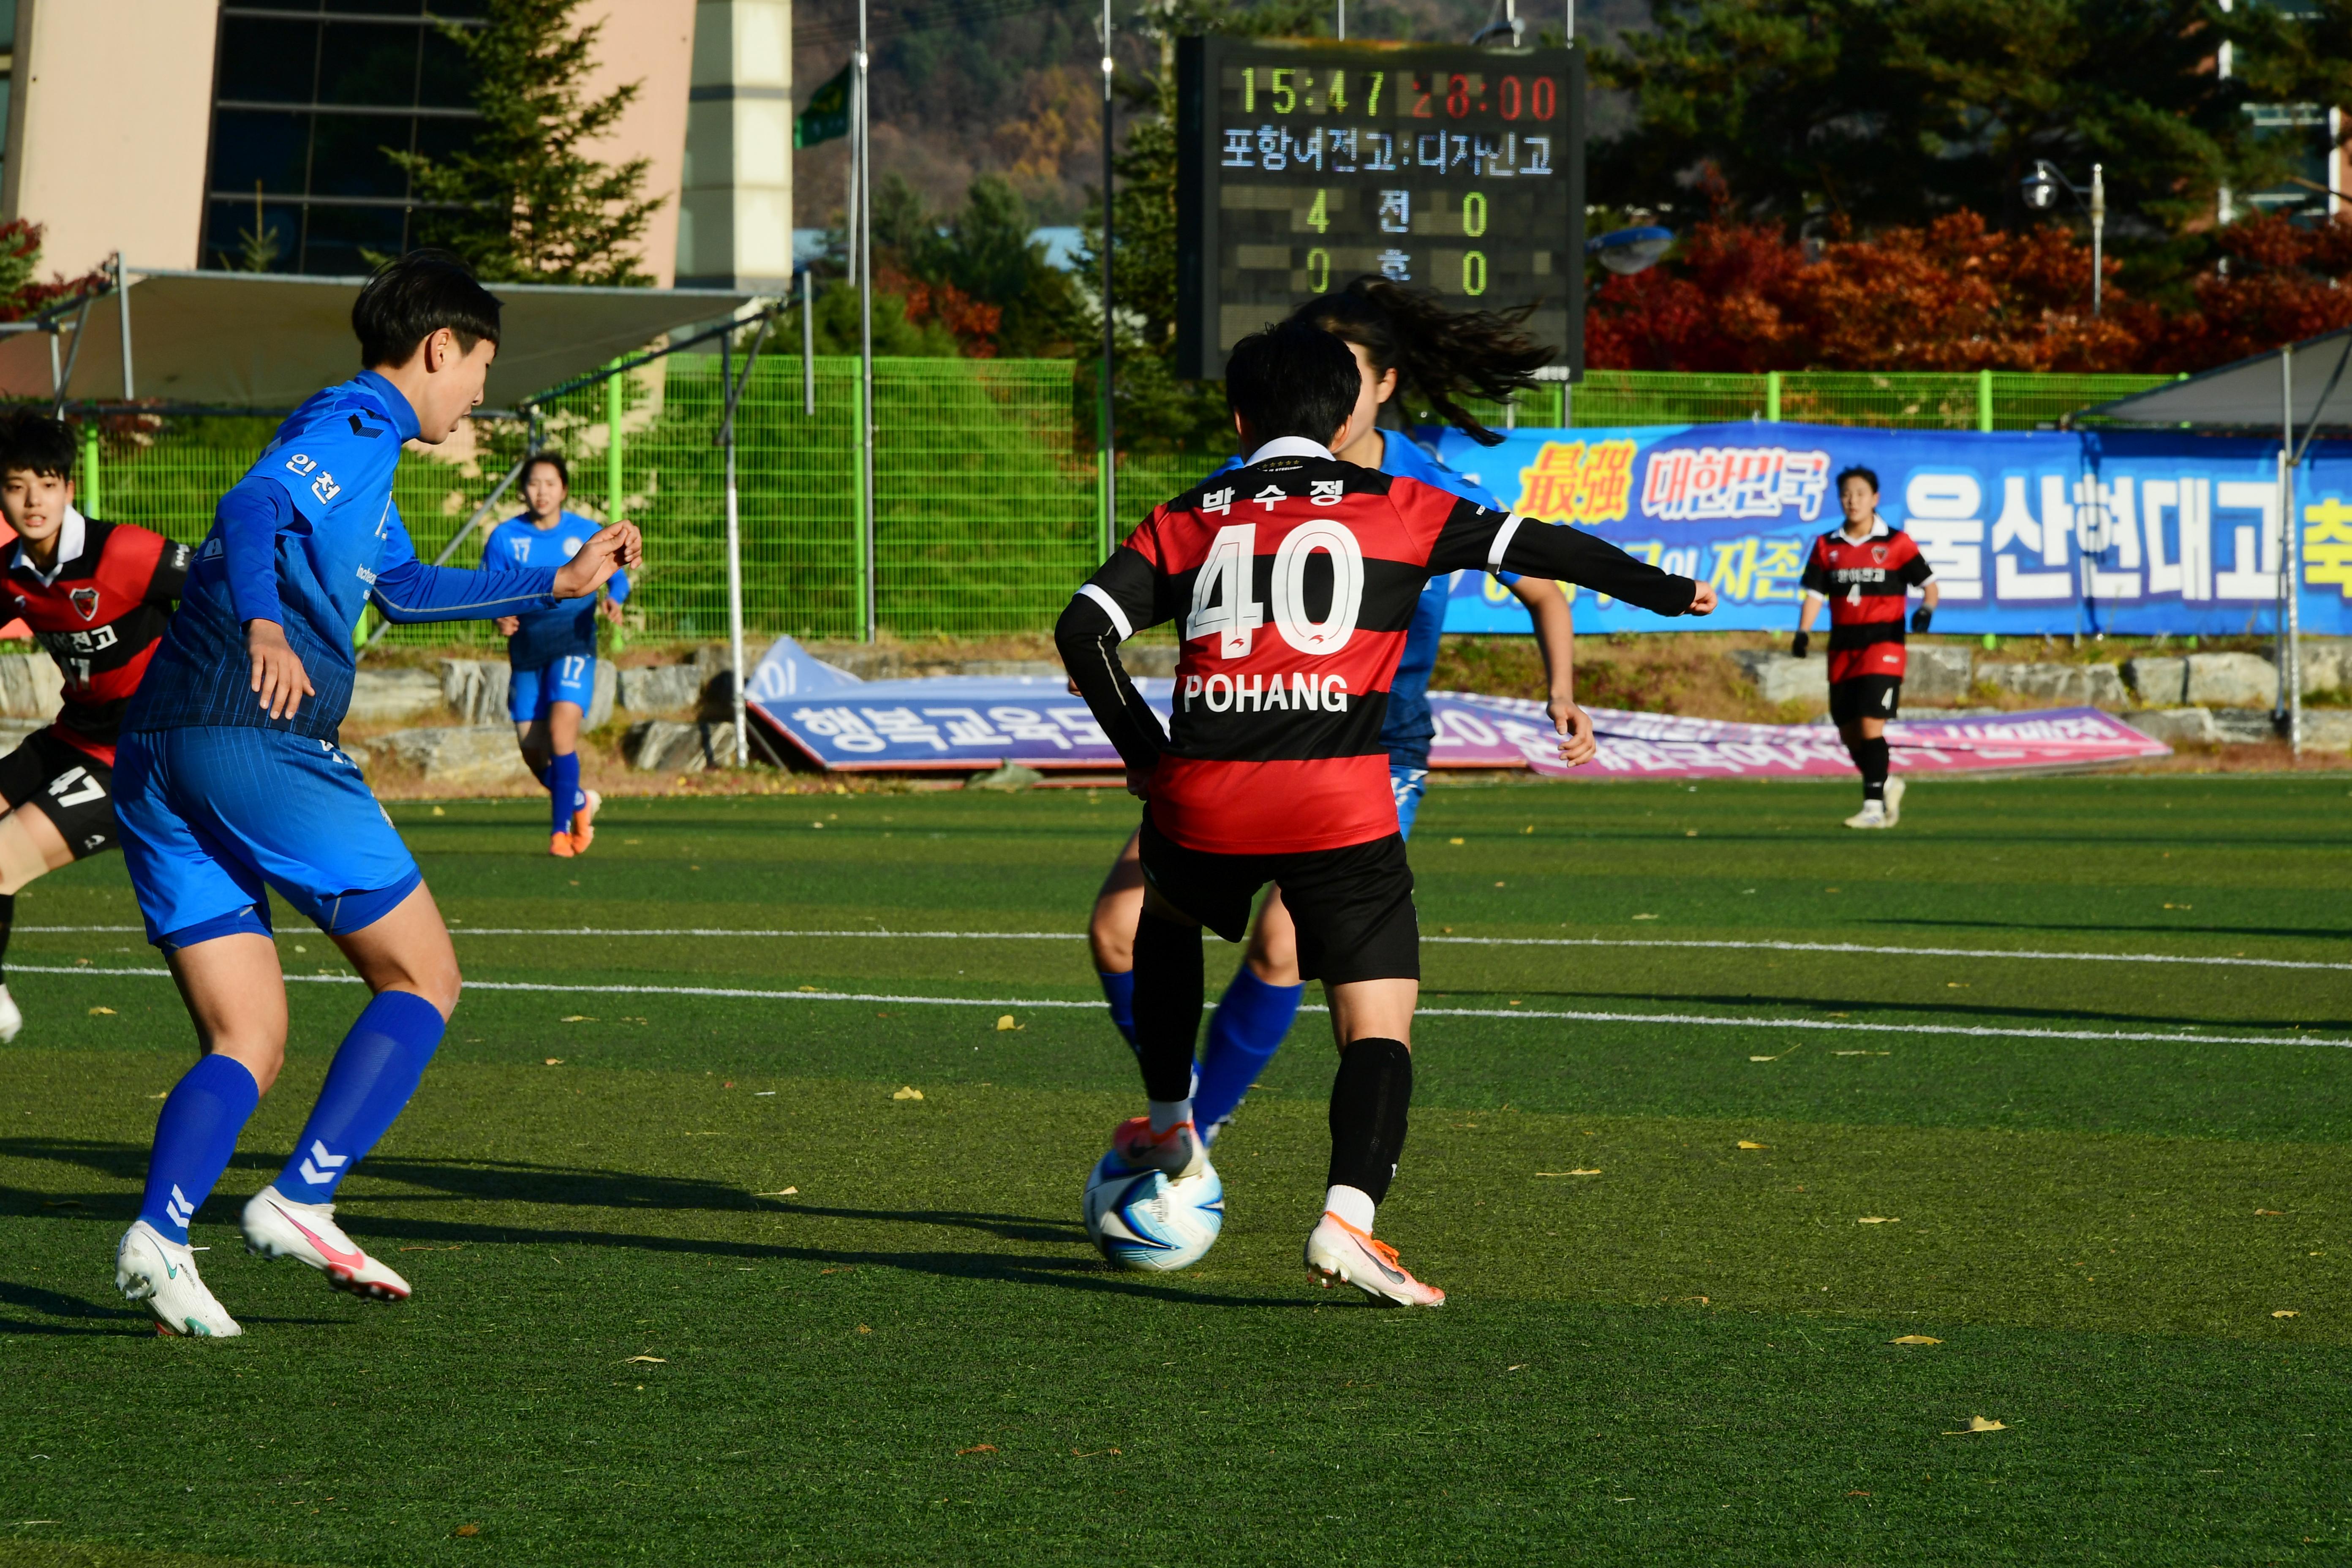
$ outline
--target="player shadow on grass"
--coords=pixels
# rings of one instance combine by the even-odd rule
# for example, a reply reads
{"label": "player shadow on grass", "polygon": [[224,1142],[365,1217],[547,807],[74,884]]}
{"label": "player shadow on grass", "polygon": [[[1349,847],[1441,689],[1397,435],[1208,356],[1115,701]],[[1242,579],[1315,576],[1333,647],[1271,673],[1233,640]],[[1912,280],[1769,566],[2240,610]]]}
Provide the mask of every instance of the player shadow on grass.
{"label": "player shadow on grass", "polygon": [[1878,917],[1874,923],[1894,926],[1968,929],[2076,931],[2095,933],[2129,932],[2171,935],[2223,935],[2278,937],[2341,941],[2352,937],[2352,929],[2220,925],[2208,923],[2129,924],[1985,920],[1938,919],[1924,917]]}
{"label": "player shadow on grass", "polygon": [[[2352,1018],[2299,1018],[2286,1019],[2194,1017],[2122,1011],[1950,1002],[1859,1000],[1848,997],[1812,997],[1752,993],[1730,994],[1661,991],[1549,991],[1525,987],[1511,994],[1523,1001],[1539,997],[1567,1005],[1599,1001],[1659,1004],[1664,1002],[1729,1006],[1769,1005],[1837,1014],[1843,1018],[1881,1018],[1903,1022],[1920,1016],[1969,1022],[2031,1021],[2040,1027],[2103,1023],[2145,1028],[2257,1028],[2281,1031],[2352,1028]],[[1802,1016],[1755,1026],[1809,1022]],[[1475,994],[1455,991],[1455,999]]]}

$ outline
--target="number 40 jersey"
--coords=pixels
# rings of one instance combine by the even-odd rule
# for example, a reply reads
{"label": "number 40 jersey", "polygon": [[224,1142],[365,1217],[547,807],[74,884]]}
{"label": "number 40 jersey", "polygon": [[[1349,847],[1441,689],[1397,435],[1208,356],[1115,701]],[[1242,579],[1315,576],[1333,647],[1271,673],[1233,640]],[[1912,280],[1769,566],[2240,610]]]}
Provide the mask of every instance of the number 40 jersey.
{"label": "number 40 jersey", "polygon": [[111,767],[121,715],[147,668],[189,571],[191,549],[140,527],[90,520],[68,507],[59,531],[53,569],[46,574],[31,563],[21,542],[5,545],[5,595],[64,674],[63,703],[52,734],[84,753]]}
{"label": "number 40 jersey", "polygon": [[[1245,467],[1222,473],[1154,510],[1076,596],[1057,625],[1056,642],[1073,679],[1131,771],[1150,774],[1150,813],[1161,834],[1192,849],[1225,854],[1282,854],[1335,848],[1376,840],[1399,831],[1381,735],[1389,689],[1420,592],[1430,577],[1453,570],[1508,571],[1580,584],[1662,616],[1684,614],[1697,584],[1666,574],[1589,534],[1503,513],[1414,480],[1339,461],[1318,444],[1293,437],[1263,446]],[[1181,621],[1171,728],[1165,735],[1117,659],[1118,642],[1170,619]]]}

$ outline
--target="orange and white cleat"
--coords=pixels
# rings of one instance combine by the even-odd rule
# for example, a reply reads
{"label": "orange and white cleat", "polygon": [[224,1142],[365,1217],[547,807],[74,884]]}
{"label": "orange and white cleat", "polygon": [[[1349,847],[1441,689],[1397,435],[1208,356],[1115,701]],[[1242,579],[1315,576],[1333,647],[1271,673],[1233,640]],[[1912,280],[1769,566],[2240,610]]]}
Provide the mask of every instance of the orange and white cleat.
{"label": "orange and white cleat", "polygon": [[1327,1289],[1335,1279],[1355,1286],[1376,1300],[1402,1306],[1441,1307],[1446,1299],[1444,1291],[1418,1280],[1402,1267],[1395,1249],[1327,1210],[1306,1241],[1305,1262],[1309,1274]]}
{"label": "orange and white cleat", "polygon": [[247,1205],[241,1220],[247,1250],[268,1258],[292,1258],[323,1272],[331,1288],[382,1301],[405,1301],[412,1294],[409,1283],[395,1271],[367,1255],[333,1221],[333,1204],[305,1205],[283,1198],[273,1186],[266,1186]]}
{"label": "orange and white cleat", "polygon": [[573,837],[570,833],[558,831],[551,834],[550,848],[551,855],[555,858],[574,858],[576,853]]}
{"label": "orange and white cleat", "polygon": [[1148,1115],[1127,1120],[1114,1133],[1111,1148],[1115,1156],[1133,1171],[1160,1170],[1172,1182],[1198,1174],[1207,1164],[1205,1146],[1189,1120],[1161,1133],[1153,1134]]}
{"label": "orange and white cleat", "polygon": [[569,836],[572,852],[574,856],[587,852],[593,843],[594,836],[593,818],[601,807],[602,795],[594,790],[584,790],[584,805],[572,813]]}

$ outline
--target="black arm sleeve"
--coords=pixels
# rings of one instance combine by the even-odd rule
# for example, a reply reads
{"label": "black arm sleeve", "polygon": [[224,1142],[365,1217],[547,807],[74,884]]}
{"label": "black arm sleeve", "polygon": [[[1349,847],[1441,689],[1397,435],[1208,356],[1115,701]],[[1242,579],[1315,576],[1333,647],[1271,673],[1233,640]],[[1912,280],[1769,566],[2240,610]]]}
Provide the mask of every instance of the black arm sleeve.
{"label": "black arm sleeve", "polygon": [[143,597],[149,603],[169,605],[182,596],[192,559],[192,552],[186,544],[166,541],[160,552],[156,566]]}
{"label": "black arm sleeve", "polygon": [[1083,593],[1074,597],[1056,623],[1055,642],[1068,676],[1129,770],[1148,773],[1157,763],[1164,737],[1158,717],[1136,689],[1116,652],[1123,635],[1102,603]]}
{"label": "black arm sleeve", "polygon": [[1430,574],[1463,569],[1510,572],[1578,584],[1661,616],[1678,616],[1688,611],[1697,590],[1695,581],[1661,571],[1609,542],[1579,529],[1519,518],[1463,500],[1445,523],[1429,563]]}
{"label": "black arm sleeve", "polygon": [[1898,574],[1906,584],[1916,587],[1923,585],[1933,578],[1932,568],[1924,557],[1915,553],[1899,570]]}

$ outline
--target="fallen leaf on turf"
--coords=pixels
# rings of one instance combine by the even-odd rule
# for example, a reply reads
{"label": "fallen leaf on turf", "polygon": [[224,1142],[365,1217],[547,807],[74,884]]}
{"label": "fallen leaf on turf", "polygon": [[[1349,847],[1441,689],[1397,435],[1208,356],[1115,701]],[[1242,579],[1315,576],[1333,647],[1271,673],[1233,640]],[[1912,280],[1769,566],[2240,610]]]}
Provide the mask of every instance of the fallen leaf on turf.
{"label": "fallen leaf on turf", "polygon": [[1864,1225],[1874,1225],[1889,1223],[1899,1223],[1899,1216],[1860,1216],[1855,1223]]}
{"label": "fallen leaf on turf", "polygon": [[[1972,1415],[1965,1433],[1978,1433],[1997,1431],[2009,1429],[2003,1422],[1978,1415]],[[1948,1432],[1941,1435],[1966,1435],[1961,1432]]]}
{"label": "fallen leaf on turf", "polygon": [[995,1028],[997,1032],[1015,1031],[1021,1028],[1012,1015],[1000,1016],[996,1022]]}
{"label": "fallen leaf on turf", "polygon": [[1860,1049],[1843,1049],[1832,1051],[1833,1056],[1847,1057],[1870,1056],[1881,1057],[1889,1056],[1891,1052]]}
{"label": "fallen leaf on turf", "polygon": [[1506,882],[1498,880],[1494,885],[1496,889],[1501,889],[1506,886]]}
{"label": "fallen leaf on turf", "polygon": [[1767,1062],[1778,1060],[1797,1053],[1802,1047],[1801,1042],[1776,1055],[1751,1055],[1749,1058],[1750,1062]]}
{"label": "fallen leaf on turf", "polygon": [[1593,1176],[1602,1173],[1601,1170],[1598,1168],[1578,1169],[1564,1172],[1538,1172],[1534,1173],[1539,1177],[1572,1177]]}
{"label": "fallen leaf on turf", "polygon": [[1970,988],[1969,983],[1946,983],[1948,988]]}
{"label": "fallen leaf on turf", "polygon": [[2187,910],[2192,909],[2192,905],[2185,903],[2177,904],[2170,902],[2167,902],[2162,906],[2168,910]]}
{"label": "fallen leaf on turf", "polygon": [[803,984],[797,987],[798,992],[814,993],[819,990],[815,985]]}
{"label": "fallen leaf on turf", "polygon": [[861,1334],[869,1334],[873,1331],[869,1326],[863,1324],[858,1324],[856,1329],[856,1332]]}
{"label": "fallen leaf on turf", "polygon": [[1758,1142],[1740,1140],[1737,1145],[1741,1150],[1761,1150],[1768,1149],[1769,1145]]}
{"label": "fallen leaf on turf", "polygon": [[1507,1373],[1526,1370],[1530,1363],[1518,1363],[1508,1366],[1505,1369]]}
{"label": "fallen leaf on turf", "polygon": [[1082,1458],[1108,1455],[1123,1457],[1120,1449],[1114,1447],[1104,1450],[1082,1451],[1075,1449],[1071,1450],[1072,1457]]}
{"label": "fallen leaf on turf", "polygon": [[1705,1295],[1678,1299],[1678,1300],[1685,1302],[1694,1302],[1703,1305],[1711,1305],[1711,1299]]}
{"label": "fallen leaf on turf", "polygon": [[999,1451],[995,1445],[982,1444],[956,1450],[958,1457],[973,1454],[985,1453],[993,1454]]}
{"label": "fallen leaf on turf", "polygon": [[596,1021],[593,1016],[587,1016],[574,1015],[562,1016],[559,1021],[566,1023],[587,1021]]}
{"label": "fallen leaf on turf", "polygon": [[2254,1212],[2257,1216],[2269,1216],[2277,1217],[2284,1216],[2284,1211],[2279,1211],[2265,1209],[2258,1209]]}
{"label": "fallen leaf on turf", "polygon": [[1453,837],[1448,840],[1449,845],[1455,846],[1461,846],[1465,844],[1465,840],[1461,837]]}
{"label": "fallen leaf on turf", "polygon": [[1934,1345],[1945,1342],[1938,1339],[1922,1335],[1914,1334],[1896,1337],[1887,1342],[1896,1345]]}
{"label": "fallen leaf on turf", "polygon": [[[454,1537],[469,1538],[479,1534],[479,1528],[478,1524],[469,1523],[457,1526],[453,1532]],[[440,809],[436,807],[435,815],[440,815]]]}
{"label": "fallen leaf on turf", "polygon": [[667,1364],[666,1359],[646,1354],[641,1354],[625,1359],[628,1363]]}
{"label": "fallen leaf on turf", "polygon": [[1845,1495],[1849,1497],[1871,1497],[1873,1493],[1866,1490],[1850,1489]]}
{"label": "fallen leaf on turf", "polygon": [[544,1058],[544,1065],[550,1067],[563,1065],[564,1058]]}
{"label": "fallen leaf on turf", "polygon": [[2300,1315],[2298,1310],[2279,1310],[2272,1312],[2272,1316],[2275,1319],[2286,1319],[2294,1318]]}
{"label": "fallen leaf on turf", "polygon": [[1655,913],[1636,913],[1631,917],[1634,921],[1654,921],[1659,918]]}
{"label": "fallen leaf on turf", "polygon": [[89,1016],[115,1016],[115,1009],[101,1005],[89,1008]]}
{"label": "fallen leaf on turf", "polygon": [[1685,830],[1685,837],[1695,837],[1699,836],[1697,830],[1695,829]]}
{"label": "fallen leaf on turf", "polygon": [[904,1086],[893,1094],[894,1100],[922,1100],[924,1097],[923,1092],[909,1086]]}
{"label": "fallen leaf on turf", "polygon": [[431,815],[435,816],[446,816],[446,811],[442,806],[436,805],[432,808]]}
{"label": "fallen leaf on turf", "polygon": [[798,1192],[797,1186],[788,1186],[787,1188],[769,1193],[755,1194],[754,1196],[773,1196],[796,1195]]}

